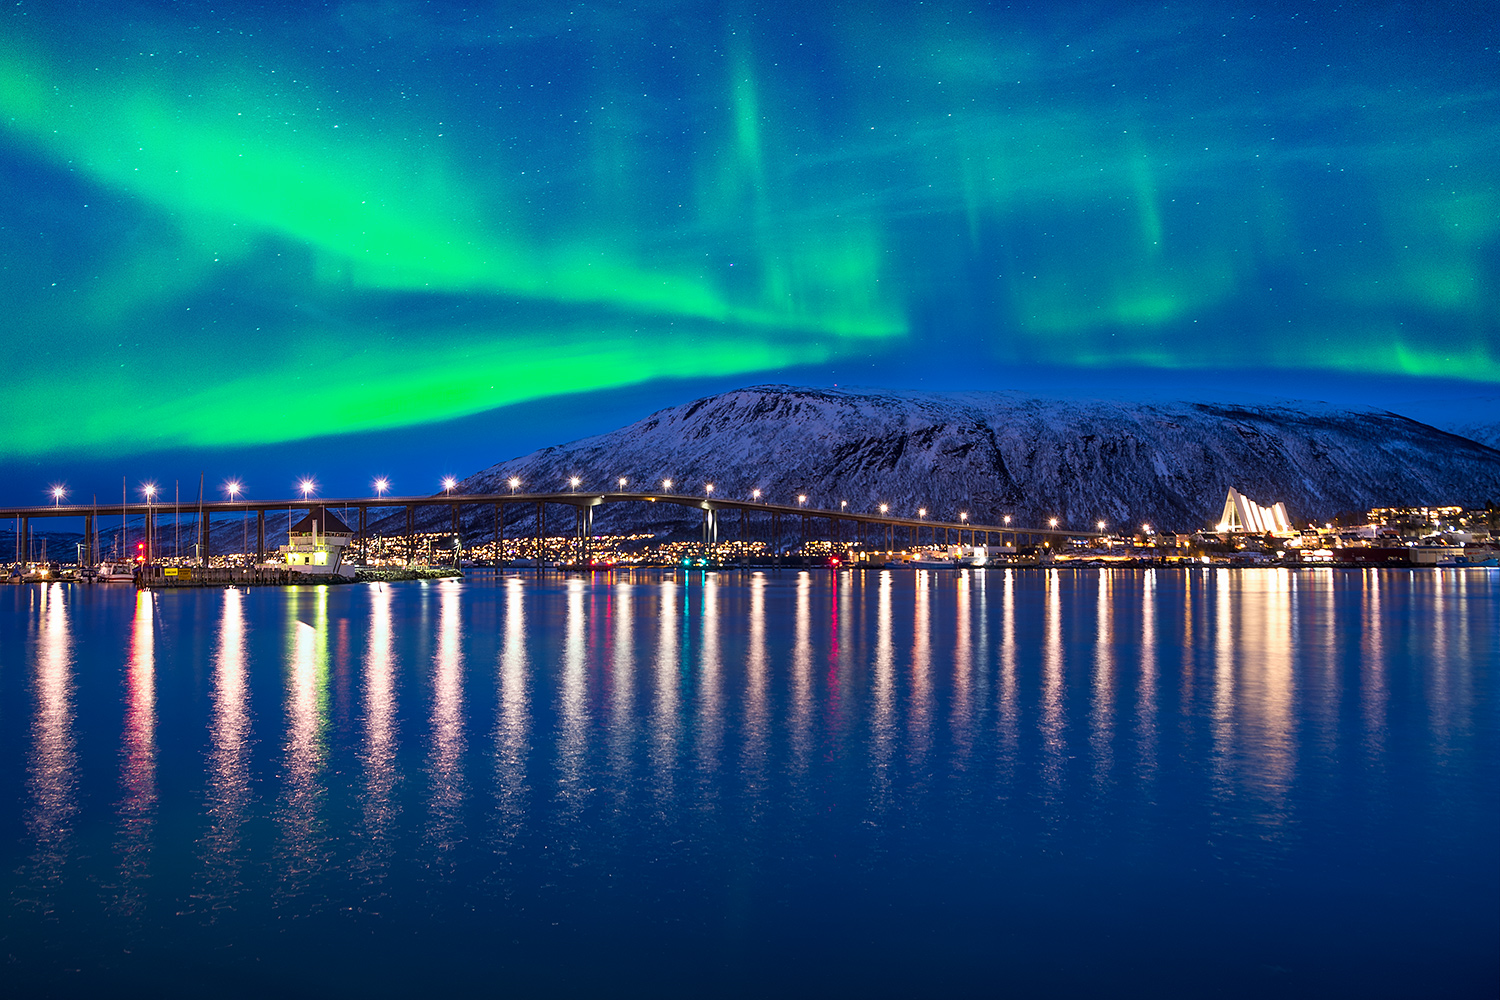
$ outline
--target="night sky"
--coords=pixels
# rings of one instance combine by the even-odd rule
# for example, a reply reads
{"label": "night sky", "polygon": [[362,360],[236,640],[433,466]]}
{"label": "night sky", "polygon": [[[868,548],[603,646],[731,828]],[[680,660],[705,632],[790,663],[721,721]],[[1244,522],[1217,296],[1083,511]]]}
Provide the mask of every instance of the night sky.
{"label": "night sky", "polygon": [[328,5],[17,2],[0,14],[0,282],[6,378],[0,396],[2,499],[29,503],[57,478],[84,492],[121,479],[245,476],[255,496],[287,495],[298,475],[319,475],[331,491],[362,492],[377,471],[414,493],[529,448],[610,427],[704,391],[768,381],[1103,392],[1241,385],[1291,395],[1381,400],[1495,390],[1500,374],[1500,18],[1483,4],[1027,5],[924,3],[440,4],[377,0]]}

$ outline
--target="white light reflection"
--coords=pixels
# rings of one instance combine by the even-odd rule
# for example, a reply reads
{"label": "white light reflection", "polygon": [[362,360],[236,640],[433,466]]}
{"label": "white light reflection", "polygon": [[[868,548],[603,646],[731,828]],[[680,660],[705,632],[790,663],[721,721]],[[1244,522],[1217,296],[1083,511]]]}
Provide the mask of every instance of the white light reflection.
{"label": "white light reflection", "polygon": [[1234,660],[1235,629],[1230,590],[1232,574],[1226,567],[1214,571],[1213,582],[1214,612],[1214,641],[1215,663],[1211,729],[1213,745],[1212,771],[1217,794],[1226,799],[1233,795],[1231,780],[1235,752],[1233,715],[1235,691]]}
{"label": "white light reflection", "polygon": [[1002,603],[998,723],[1001,749],[999,767],[1004,783],[1007,787],[1014,776],[1019,744],[1016,666],[1017,662],[1015,597],[1016,571],[1008,567],[1004,572]]}
{"label": "white light reflection", "polygon": [[587,703],[585,612],[584,607],[585,585],[582,579],[572,578],[566,582],[566,607],[564,624],[562,677],[559,695],[558,797],[562,814],[566,817],[576,816],[584,806],[589,789],[586,772],[590,720]]}
{"label": "white light reflection", "polygon": [[126,914],[137,912],[143,904],[144,882],[149,875],[157,808],[154,628],[154,593],[149,590],[139,590],[137,594],[126,679],[126,709],[123,739],[121,785],[125,795],[119,806],[119,831],[116,843],[120,883],[112,903]]}
{"label": "white light reflection", "polygon": [[1136,706],[1136,729],[1138,752],[1138,776],[1143,783],[1151,781],[1155,777],[1157,766],[1157,693],[1159,665],[1158,661],[1156,607],[1157,570],[1149,567],[1142,574],[1141,623],[1141,657]]}
{"label": "white light reflection", "polygon": [[394,851],[392,837],[399,810],[392,796],[398,781],[395,677],[397,665],[392,624],[393,590],[385,583],[375,583],[370,593],[370,614],[368,644],[365,667],[363,764],[364,774],[363,816],[366,838],[362,861],[362,868],[372,880],[381,880],[387,875]]}
{"label": "white light reflection", "polygon": [[766,640],[766,578],[764,573],[755,571],[750,580],[750,612],[742,764],[748,796],[758,807],[764,794],[767,776],[768,722],[767,683],[768,659]]}
{"label": "white light reflection", "polygon": [[1062,782],[1064,763],[1067,757],[1063,731],[1064,724],[1063,711],[1064,661],[1061,616],[1060,570],[1047,569],[1044,616],[1042,699],[1040,725],[1043,747],[1043,777],[1055,794]]}
{"label": "white light reflection", "polygon": [[211,898],[216,902],[227,900],[236,891],[243,862],[241,855],[241,829],[250,800],[249,747],[251,732],[247,685],[247,641],[243,591],[232,588],[223,591],[211,696],[213,708],[210,723],[211,747],[209,754],[206,811],[211,823],[202,845]]}
{"label": "white light reflection", "polygon": [[972,572],[964,569],[958,576],[956,583],[955,622],[954,688],[950,723],[954,740],[954,765],[957,771],[964,770],[972,751],[974,715],[972,703],[973,667],[972,624]]}
{"label": "white light reflection", "polygon": [[[284,748],[284,781],[277,815],[285,848],[278,891],[287,896],[299,896],[327,862],[321,847],[324,836],[322,811],[326,793],[322,780],[327,758],[326,735],[327,682],[327,585],[308,590],[299,588],[290,591],[288,637],[290,659],[286,680],[286,736]],[[313,623],[300,620],[301,604],[311,598]]]}
{"label": "white light reflection", "polygon": [[64,584],[53,583],[34,590],[37,619],[31,681],[34,712],[32,720],[27,789],[31,804],[26,815],[26,830],[33,844],[28,873],[36,896],[30,903],[45,912],[53,908],[49,898],[56,889],[72,847],[74,817],[77,811],[76,790],[77,753],[76,749],[72,638]]}
{"label": "white light reflection", "polygon": [[663,809],[674,800],[675,770],[680,721],[678,717],[680,654],[678,644],[677,584],[674,580],[662,580],[658,592],[658,638],[655,671],[656,696],[651,725],[653,740],[651,751],[655,795]]}
{"label": "white light reflection", "polygon": [[872,806],[877,813],[882,813],[889,807],[892,790],[891,760],[895,744],[894,694],[892,624],[892,573],[888,570],[880,572],[877,609],[877,632],[874,653],[874,686],[872,704]]}
{"label": "white light reflection", "polygon": [[445,874],[451,872],[453,853],[463,840],[462,817],[467,792],[462,763],[466,746],[463,712],[464,689],[463,685],[464,663],[462,641],[462,584],[457,580],[447,579],[438,583],[438,633],[432,671],[431,731],[427,765],[429,823],[425,839],[436,865],[441,866]]}
{"label": "white light reflection", "polygon": [[529,791],[527,765],[530,754],[530,696],[528,688],[530,667],[528,651],[524,580],[511,576],[505,582],[503,638],[499,661],[495,745],[496,850],[503,852],[518,837],[527,817]]}
{"label": "white light reflection", "polygon": [[1115,687],[1113,648],[1115,642],[1112,611],[1113,571],[1107,568],[1099,568],[1096,577],[1095,645],[1092,690],[1093,702],[1091,712],[1090,739],[1096,786],[1102,788],[1107,781],[1113,766],[1114,715]]}
{"label": "white light reflection", "polygon": [[610,599],[610,613],[613,628],[611,639],[612,649],[607,734],[611,767],[617,788],[629,788],[635,738],[634,699],[635,693],[635,656],[633,628],[633,584],[621,582],[614,585]]}
{"label": "white light reflection", "polygon": [[792,757],[791,769],[800,774],[808,766],[812,704],[811,675],[812,658],[810,601],[811,595],[811,573],[800,571],[797,580],[795,615],[795,641],[792,655],[793,679],[791,734]]}
{"label": "white light reflection", "polygon": [[908,731],[909,735],[908,760],[915,769],[924,766],[929,748],[932,709],[931,680],[931,594],[935,574],[925,570],[918,570],[915,575],[914,622],[909,699]]}
{"label": "white light reflection", "polygon": [[1361,696],[1364,724],[1367,767],[1377,769],[1383,765],[1385,746],[1388,693],[1387,686],[1382,591],[1386,573],[1380,570],[1367,569],[1362,572],[1364,605],[1361,627]]}
{"label": "white light reflection", "polygon": [[[718,769],[723,735],[722,702],[722,670],[719,631],[719,583],[717,574],[706,574],[703,580],[702,591],[703,597],[700,616],[701,638],[699,654],[697,725],[697,752],[700,773],[705,779]],[[717,784],[706,780],[702,786],[705,794],[716,794]]]}

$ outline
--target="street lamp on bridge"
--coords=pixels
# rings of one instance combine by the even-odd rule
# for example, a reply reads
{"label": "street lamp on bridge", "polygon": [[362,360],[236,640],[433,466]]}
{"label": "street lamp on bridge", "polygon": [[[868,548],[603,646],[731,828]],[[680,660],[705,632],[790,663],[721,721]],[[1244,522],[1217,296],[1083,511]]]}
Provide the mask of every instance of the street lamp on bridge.
{"label": "street lamp on bridge", "polygon": [[62,484],[53,484],[50,489],[51,496],[54,500],[54,507],[60,506],[60,501],[66,494],[66,487]]}
{"label": "street lamp on bridge", "polygon": [[711,495],[714,489],[714,484],[708,482],[705,486],[705,493]]}
{"label": "street lamp on bridge", "polygon": [[305,501],[315,490],[317,485],[314,479],[310,477],[306,477],[299,481],[298,487],[302,494],[302,497]]}
{"label": "street lamp on bridge", "polygon": [[673,485],[673,480],[669,478],[665,478],[662,482],[663,491],[669,493]]}
{"label": "street lamp on bridge", "polygon": [[376,478],[373,482],[373,486],[378,498],[382,498],[384,494],[390,489],[390,483],[387,477],[382,476]]}
{"label": "street lamp on bridge", "polygon": [[960,522],[966,522],[968,518],[967,512],[960,512],[959,515]]}
{"label": "street lamp on bridge", "polygon": [[580,477],[576,476],[572,476],[569,480],[570,488],[572,492],[575,492],[580,484]]}
{"label": "street lamp on bridge", "polygon": [[618,478],[618,484],[621,491],[624,491],[628,483],[628,478],[623,476]]}
{"label": "street lamp on bridge", "polygon": [[888,511],[888,504],[882,502],[879,506],[879,510],[882,515],[886,514]]}
{"label": "street lamp on bridge", "polygon": [[805,505],[808,497],[804,494],[798,496],[798,502],[799,506]]}
{"label": "street lamp on bridge", "polygon": [[752,499],[759,502],[761,495],[761,490],[757,488],[751,491]]}
{"label": "street lamp on bridge", "polygon": [[455,477],[451,476],[445,476],[442,480],[442,486],[445,493],[450,494],[457,485],[457,481]]}
{"label": "street lamp on bridge", "polygon": [[1058,519],[1055,517],[1049,519],[1049,524],[1052,529],[1056,529],[1058,525]]}
{"label": "street lamp on bridge", "polygon": [[521,484],[520,478],[516,476],[511,476],[508,482],[509,485],[513,494],[516,492]]}

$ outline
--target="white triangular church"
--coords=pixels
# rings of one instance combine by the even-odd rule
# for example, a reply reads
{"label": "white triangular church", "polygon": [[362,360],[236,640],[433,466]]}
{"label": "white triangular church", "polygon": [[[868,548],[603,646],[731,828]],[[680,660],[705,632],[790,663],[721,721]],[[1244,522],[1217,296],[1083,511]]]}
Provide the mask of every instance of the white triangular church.
{"label": "white triangular church", "polygon": [[1270,506],[1263,506],[1249,499],[1234,488],[1230,488],[1225,503],[1217,531],[1222,532],[1285,533],[1293,530],[1284,503],[1277,502]]}

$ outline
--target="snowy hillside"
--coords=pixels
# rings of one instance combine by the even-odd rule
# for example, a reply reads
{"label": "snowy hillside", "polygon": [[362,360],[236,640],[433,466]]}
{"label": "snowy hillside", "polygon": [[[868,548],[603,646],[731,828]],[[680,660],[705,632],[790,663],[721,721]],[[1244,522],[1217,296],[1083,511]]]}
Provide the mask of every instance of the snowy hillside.
{"label": "snowy hillside", "polygon": [[[671,478],[677,491],[699,493],[713,481],[716,496],[748,497],[754,487],[781,503],[807,493],[810,505],[871,510],[882,501],[903,514],[924,506],[936,517],[953,518],[961,509],[990,524],[1011,513],[1019,524],[1038,524],[1055,515],[1067,527],[1148,522],[1167,528],[1191,529],[1214,522],[1230,485],[1261,501],[1283,500],[1299,522],[1378,505],[1445,503],[1476,505],[1500,499],[1500,451],[1385,411],[1293,402],[1250,405],[1047,399],[1016,392],[926,392],[761,386],[729,392],[658,412],[627,427],[500,463],[463,481],[463,492],[506,492],[509,476],[519,476],[527,490],[566,489],[569,476],[580,476],[585,490],[611,489],[622,475],[636,488]],[[601,509],[600,526],[635,524],[654,513],[633,504]]]}

